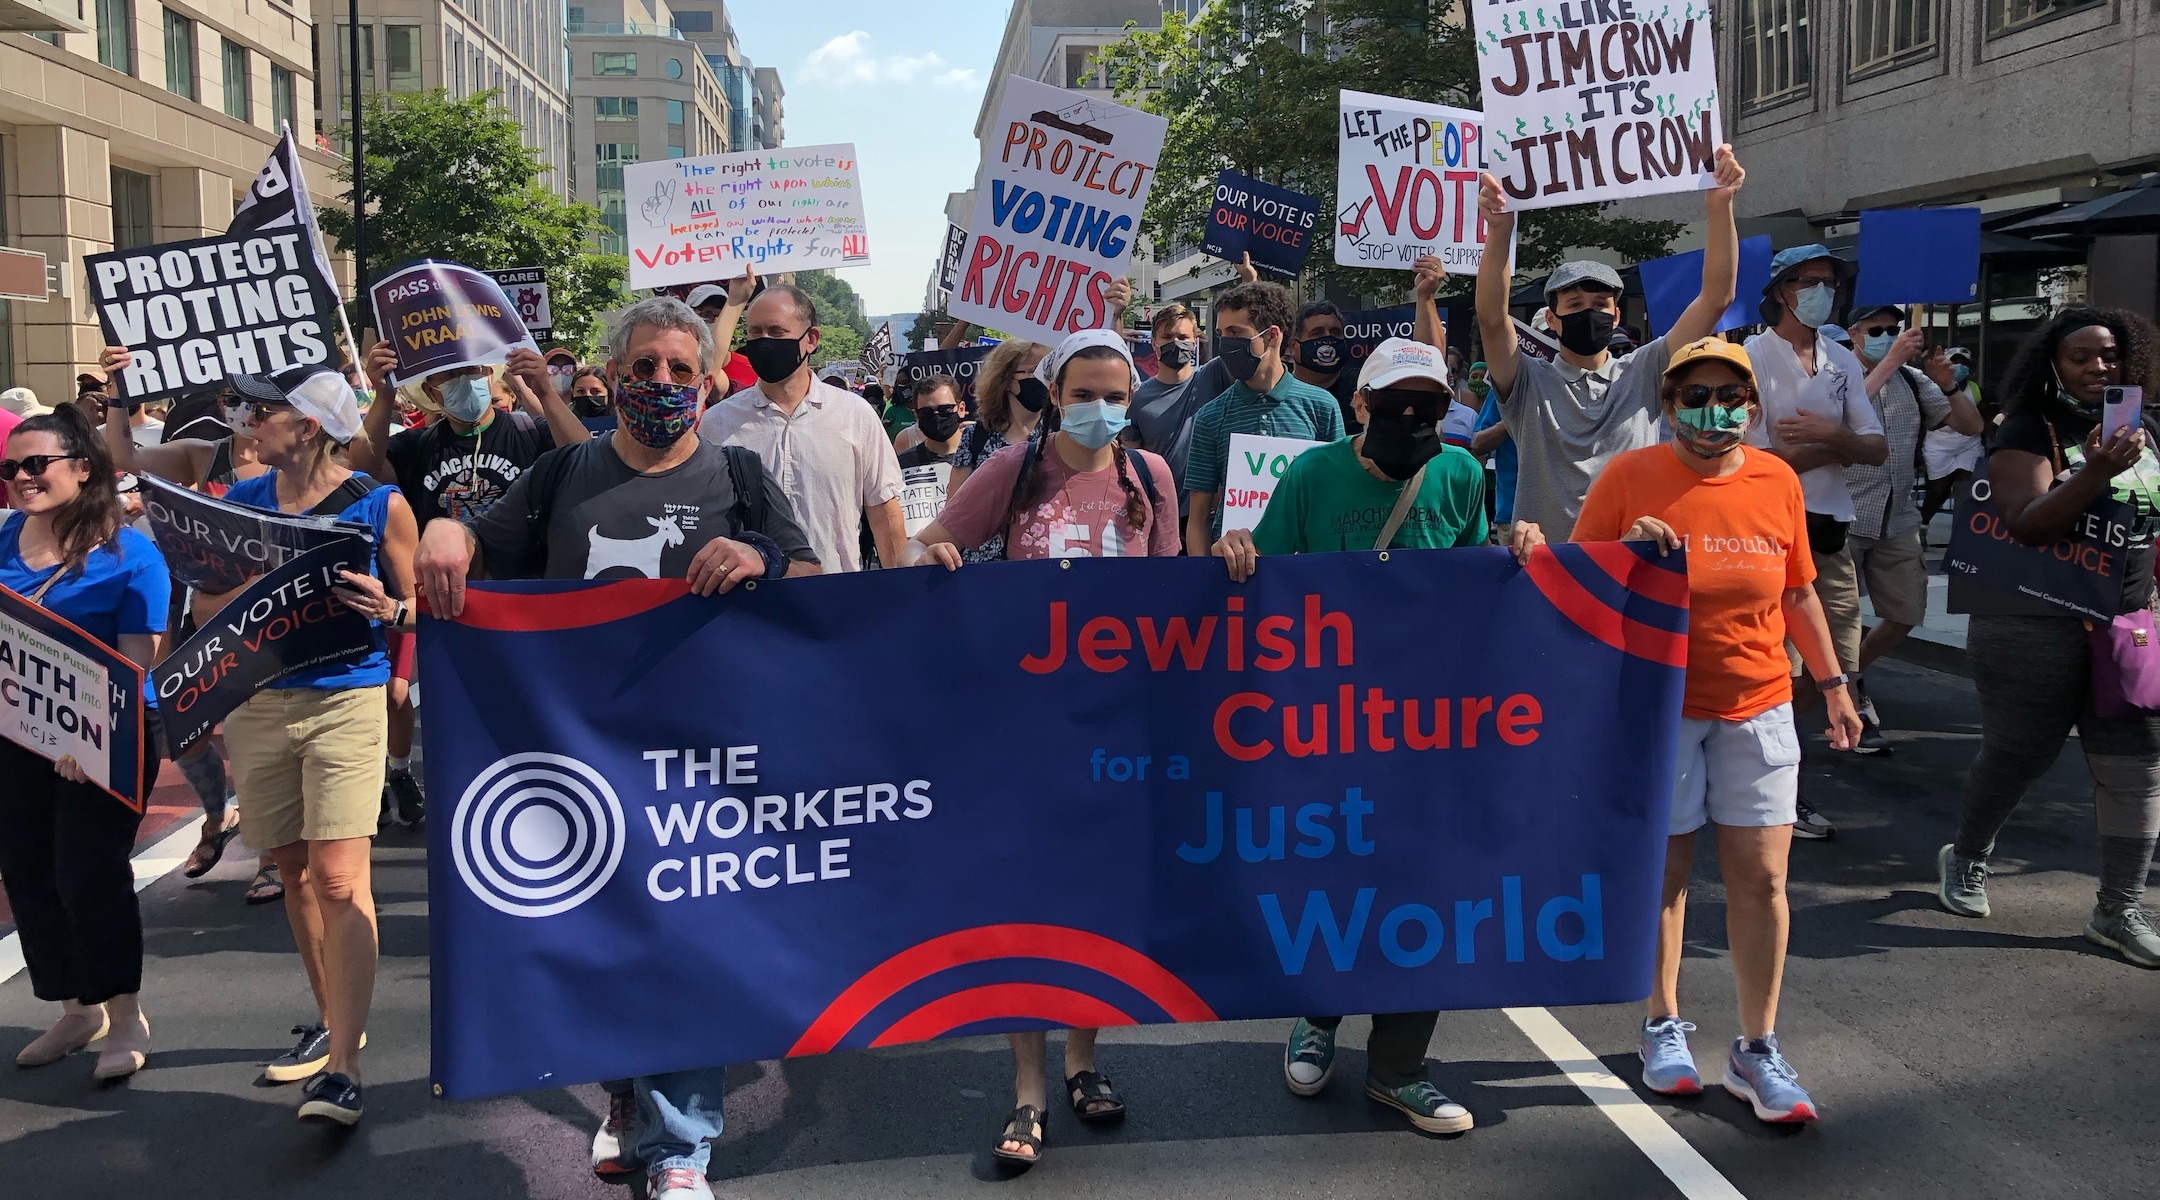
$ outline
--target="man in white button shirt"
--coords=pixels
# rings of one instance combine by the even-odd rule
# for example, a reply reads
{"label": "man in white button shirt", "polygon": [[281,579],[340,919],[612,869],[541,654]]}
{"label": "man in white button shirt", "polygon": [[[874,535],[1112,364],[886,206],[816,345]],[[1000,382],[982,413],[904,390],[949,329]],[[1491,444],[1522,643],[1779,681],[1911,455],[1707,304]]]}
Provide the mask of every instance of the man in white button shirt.
{"label": "man in white button shirt", "polygon": [[744,314],[745,342],[740,350],[760,380],[708,409],[700,428],[708,442],[746,447],[758,455],[790,500],[808,541],[829,573],[863,570],[858,538],[863,521],[868,521],[881,562],[896,565],[904,536],[900,467],[875,411],[852,393],[815,380],[808,361],[820,338],[814,301],[795,285],[776,284],[753,300]]}
{"label": "man in white button shirt", "polygon": [[[1880,466],[1887,456],[1887,443],[1877,414],[1866,393],[1866,372],[1852,351],[1822,332],[1842,306],[1855,268],[1818,243],[1780,251],[1775,257],[1759,311],[1771,328],[1744,343],[1755,372],[1764,420],[1750,425],[1749,441],[1778,455],[1799,475],[1805,503],[1808,537],[1817,574],[1814,586],[1825,610],[1858,606],[1858,580],[1844,538],[1856,512],[1843,469],[1852,464]],[[1793,836],[1822,840],[1834,835],[1834,826],[1801,800]],[[1803,674],[1795,680],[1797,710],[1814,692]],[[1845,672],[1857,672],[1857,663],[1840,663]]]}

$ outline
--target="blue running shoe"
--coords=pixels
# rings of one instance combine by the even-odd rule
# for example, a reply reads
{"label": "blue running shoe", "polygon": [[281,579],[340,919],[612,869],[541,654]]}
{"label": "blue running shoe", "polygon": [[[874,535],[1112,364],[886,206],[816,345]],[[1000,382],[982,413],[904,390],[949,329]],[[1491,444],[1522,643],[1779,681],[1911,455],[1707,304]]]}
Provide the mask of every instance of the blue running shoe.
{"label": "blue running shoe", "polygon": [[1724,1086],[1731,1095],[1750,1104],[1759,1120],[1768,1123],[1802,1124],[1816,1120],[1818,1115],[1808,1094],[1798,1085],[1796,1072],[1782,1056],[1775,1034],[1764,1038],[1762,1052],[1750,1052],[1746,1038],[1736,1038],[1726,1066]]}
{"label": "blue running shoe", "polygon": [[1672,1015],[1654,1020],[1646,1020],[1642,1028],[1639,1055],[1643,1065],[1643,1085],[1655,1093],[1674,1096],[1695,1096],[1702,1092],[1702,1084],[1685,1035],[1697,1027]]}

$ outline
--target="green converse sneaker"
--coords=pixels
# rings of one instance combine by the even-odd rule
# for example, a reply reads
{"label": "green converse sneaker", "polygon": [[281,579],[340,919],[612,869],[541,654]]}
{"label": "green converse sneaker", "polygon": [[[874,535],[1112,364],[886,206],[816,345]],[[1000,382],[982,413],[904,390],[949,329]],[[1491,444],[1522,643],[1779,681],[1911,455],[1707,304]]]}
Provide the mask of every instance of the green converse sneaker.
{"label": "green converse sneaker", "polygon": [[1405,1113],[1416,1128],[1433,1133],[1458,1133],[1470,1130],[1474,1124],[1474,1118],[1466,1108],[1453,1102],[1428,1081],[1422,1080],[1398,1089],[1392,1089],[1369,1078],[1365,1089],[1368,1097]]}
{"label": "green converse sneaker", "polygon": [[2085,937],[2096,944],[2115,950],[2131,964],[2146,968],[2160,968],[2160,933],[2156,933],[2148,917],[2138,905],[2133,904],[2113,911],[2097,906],[2083,932]]}
{"label": "green converse sneaker", "polygon": [[1284,1073],[1287,1085],[1294,1094],[1301,1096],[1316,1096],[1324,1087],[1331,1074],[1335,1051],[1335,1030],[1315,1027],[1302,1017],[1293,1024],[1285,1050]]}

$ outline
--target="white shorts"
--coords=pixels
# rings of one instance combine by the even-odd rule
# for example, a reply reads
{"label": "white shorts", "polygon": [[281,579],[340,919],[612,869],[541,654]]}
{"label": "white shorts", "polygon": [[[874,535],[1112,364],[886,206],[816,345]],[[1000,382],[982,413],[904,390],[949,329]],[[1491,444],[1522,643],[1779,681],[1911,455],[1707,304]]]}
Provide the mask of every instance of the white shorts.
{"label": "white shorts", "polygon": [[1795,821],[1801,751],[1789,701],[1743,721],[1681,718],[1669,836],[1692,834],[1708,821],[1727,826],[1762,827],[1791,824]]}

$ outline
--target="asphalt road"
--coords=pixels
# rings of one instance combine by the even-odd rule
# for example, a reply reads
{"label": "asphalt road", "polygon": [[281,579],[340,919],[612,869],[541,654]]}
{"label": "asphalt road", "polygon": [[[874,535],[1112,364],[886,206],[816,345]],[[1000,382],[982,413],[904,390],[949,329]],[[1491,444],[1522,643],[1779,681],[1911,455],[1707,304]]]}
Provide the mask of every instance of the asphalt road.
{"label": "asphalt road", "polygon": [[[2097,860],[2088,790],[2075,742],[2006,831],[1991,893],[1997,916],[1980,923],[1942,913],[1932,899],[1934,853],[1954,824],[1957,785],[1976,745],[1977,706],[1964,680],[1888,663],[1872,679],[1898,753],[1868,761],[1810,751],[1806,794],[1841,826],[1835,842],[1796,844],[1792,865],[1794,925],[1780,1033],[1825,1119],[1803,1131],[1765,1127],[1715,1086],[1703,1097],[1606,1114],[1504,1013],[1444,1014],[1430,1050],[1435,1081],[1475,1113],[1478,1129],[1459,1138],[1427,1138],[1361,1097],[1363,1020],[1346,1021],[1336,1080],[1322,1098],[1298,1100],[1279,1081],[1284,1020],[1106,1032],[1101,1060],[1133,1105],[1123,1127],[1098,1134],[1054,1112],[1045,1164],[1014,1178],[996,1171],[987,1149],[1010,1100],[1003,1040],[982,1038],[745,1067],[731,1073],[727,1131],[713,1153],[714,1188],[723,1197],[1145,1196],[1150,1197],[1731,1197],[1910,1197],[2011,1198],[2150,1195],[2160,1160],[2150,1112],[2160,1089],[2160,975],[2127,966],[2081,940]],[[0,1196],[249,1200],[258,1197],[624,1197],[587,1174],[583,1158],[602,1099],[593,1086],[454,1105],[428,1097],[426,877],[417,832],[383,836],[375,860],[384,952],[367,1055],[367,1117],[350,1133],[299,1125],[296,1089],[256,1085],[259,1064],[289,1044],[286,1028],[313,1015],[280,911],[240,905],[251,862],[235,857],[202,882],[167,876],[143,892],[156,1049],[147,1069],[124,1086],[94,1087],[87,1055],[33,1072],[0,1067]],[[1699,1061],[1714,1084],[1734,1022],[1714,855],[1700,853],[1683,984]],[[1637,1083],[1634,1008],[1556,1009],[1557,1021],[1628,1085]],[[0,1052],[10,1056],[51,1018],[20,975],[0,986]],[[1641,1148],[1665,1140],[1685,1189]]]}

